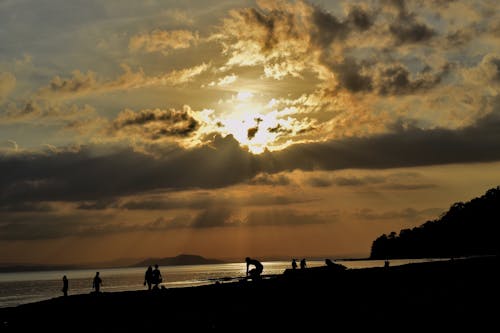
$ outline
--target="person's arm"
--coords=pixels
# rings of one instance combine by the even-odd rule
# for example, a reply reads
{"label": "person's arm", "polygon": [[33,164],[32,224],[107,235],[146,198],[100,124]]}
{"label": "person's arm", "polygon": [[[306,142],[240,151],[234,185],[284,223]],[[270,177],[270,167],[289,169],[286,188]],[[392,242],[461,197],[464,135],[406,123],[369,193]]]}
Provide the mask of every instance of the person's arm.
{"label": "person's arm", "polygon": [[246,274],[248,277],[249,269],[249,264],[247,261],[246,266]]}

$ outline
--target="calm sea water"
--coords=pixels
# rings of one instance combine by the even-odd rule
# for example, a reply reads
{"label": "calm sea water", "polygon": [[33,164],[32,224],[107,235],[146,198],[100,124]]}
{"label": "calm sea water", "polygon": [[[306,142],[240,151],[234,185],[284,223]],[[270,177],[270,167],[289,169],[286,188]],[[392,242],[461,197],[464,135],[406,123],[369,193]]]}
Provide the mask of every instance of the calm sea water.
{"label": "calm sea water", "polygon": [[[92,289],[92,281],[96,271],[99,271],[103,281],[102,292],[111,292],[141,290],[147,289],[143,286],[145,268],[121,268],[91,269],[60,271],[44,271],[30,272],[0,273],[0,307],[10,307],[62,296],[62,278],[65,274],[69,280],[69,295],[90,293]],[[242,263],[233,263],[206,265],[174,266],[160,267],[164,281],[162,284],[167,288],[171,288],[195,286],[210,284],[219,281],[223,283],[234,281],[245,276],[246,264]],[[284,270],[291,267],[291,262],[285,261],[274,261],[270,262],[263,262],[264,268],[263,276],[269,275],[282,274]],[[374,267],[382,267],[385,262],[378,260],[346,261],[337,260],[337,262],[351,269]],[[391,260],[391,265],[397,265],[440,259],[413,259],[411,260]],[[311,267],[325,266],[324,261],[308,261],[306,266]]]}

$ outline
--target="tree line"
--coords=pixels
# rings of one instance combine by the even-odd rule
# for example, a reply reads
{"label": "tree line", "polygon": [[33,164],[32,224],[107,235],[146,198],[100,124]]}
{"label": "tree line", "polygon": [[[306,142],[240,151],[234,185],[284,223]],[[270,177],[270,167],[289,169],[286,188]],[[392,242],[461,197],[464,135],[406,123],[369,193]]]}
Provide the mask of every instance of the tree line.
{"label": "tree line", "polygon": [[375,259],[409,258],[457,257],[475,255],[498,254],[500,245],[499,225],[500,221],[500,186],[488,190],[485,194],[466,203],[460,202],[455,203],[443,214],[438,219],[426,222],[420,226],[409,229],[402,229],[398,234],[394,231],[389,234],[383,234],[372,242],[370,258]]}

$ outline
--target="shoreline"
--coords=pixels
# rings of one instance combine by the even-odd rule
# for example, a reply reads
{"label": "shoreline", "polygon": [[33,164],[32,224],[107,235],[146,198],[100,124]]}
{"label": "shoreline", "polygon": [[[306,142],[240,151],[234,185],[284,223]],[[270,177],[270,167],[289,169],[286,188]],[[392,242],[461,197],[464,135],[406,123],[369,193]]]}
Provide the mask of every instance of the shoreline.
{"label": "shoreline", "polygon": [[467,324],[483,325],[496,323],[499,291],[497,267],[499,263],[499,256],[414,263],[384,268],[364,268],[339,271],[330,269],[326,266],[310,268],[293,272],[289,269],[282,274],[258,281],[216,283],[209,285],[150,291],[144,290],[73,295],[0,309],[0,327],[2,332],[20,332],[30,329],[58,331],[70,331],[74,328],[121,331],[135,331],[164,325],[181,330],[230,330],[234,327],[240,330],[256,325],[280,330],[300,328],[326,328],[348,323],[353,327],[368,325],[404,325],[409,322],[418,325],[436,324],[457,327]]}

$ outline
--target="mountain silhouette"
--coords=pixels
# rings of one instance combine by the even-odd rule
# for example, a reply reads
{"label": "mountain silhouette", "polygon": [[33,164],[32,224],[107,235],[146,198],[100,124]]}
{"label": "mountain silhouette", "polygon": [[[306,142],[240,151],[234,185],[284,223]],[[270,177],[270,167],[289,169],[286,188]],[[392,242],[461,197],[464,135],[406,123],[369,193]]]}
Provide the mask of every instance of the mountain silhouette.
{"label": "mountain silhouette", "polygon": [[185,254],[181,254],[175,257],[155,258],[149,258],[133,265],[133,267],[146,266],[153,265],[157,264],[161,266],[191,265],[212,264],[216,264],[225,263],[224,261],[216,259],[208,259],[198,255]]}
{"label": "mountain silhouette", "polygon": [[461,202],[454,203],[446,213],[436,220],[430,221],[412,229],[401,229],[399,235],[393,231],[388,235],[384,234],[373,241],[370,258],[374,259],[451,257],[498,254],[500,245],[500,185],[489,190],[482,196],[465,203]]}

